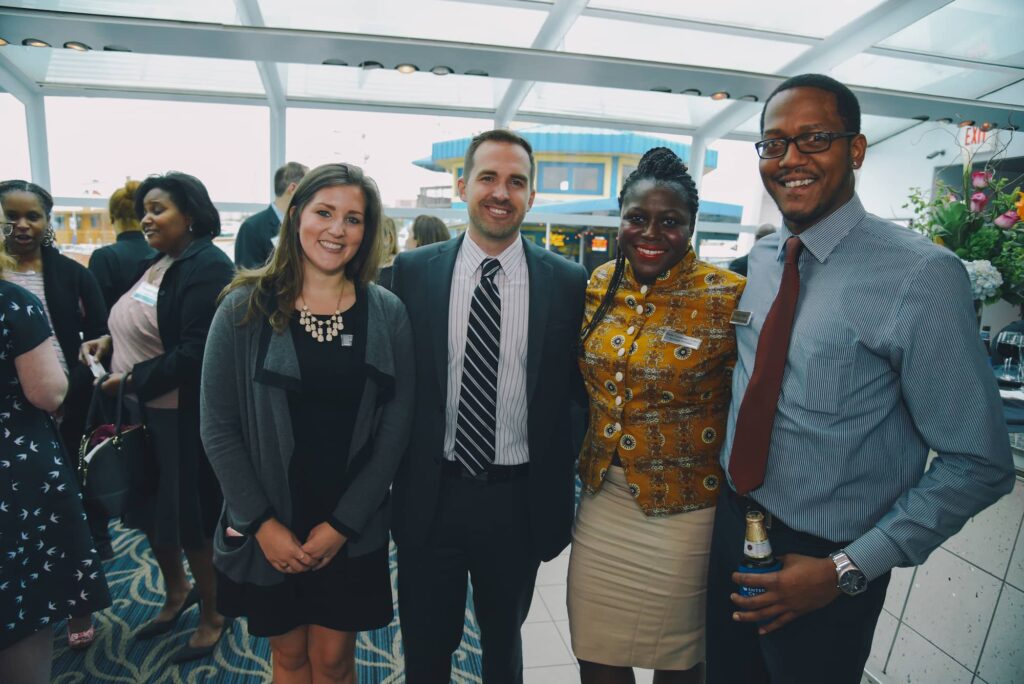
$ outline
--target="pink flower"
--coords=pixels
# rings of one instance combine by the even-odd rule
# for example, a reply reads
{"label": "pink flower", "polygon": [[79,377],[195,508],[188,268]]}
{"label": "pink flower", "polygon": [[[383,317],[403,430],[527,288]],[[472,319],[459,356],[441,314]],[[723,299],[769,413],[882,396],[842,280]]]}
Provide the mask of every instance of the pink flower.
{"label": "pink flower", "polygon": [[976,171],[971,174],[971,179],[973,187],[979,189],[987,187],[993,176],[993,172],[989,171]]}
{"label": "pink flower", "polygon": [[1010,210],[1005,212],[996,218],[994,220],[995,225],[1001,228],[1006,229],[1012,228],[1020,219],[1016,211]]}
{"label": "pink flower", "polygon": [[981,212],[988,203],[989,199],[983,192],[976,192],[970,196],[970,212]]}

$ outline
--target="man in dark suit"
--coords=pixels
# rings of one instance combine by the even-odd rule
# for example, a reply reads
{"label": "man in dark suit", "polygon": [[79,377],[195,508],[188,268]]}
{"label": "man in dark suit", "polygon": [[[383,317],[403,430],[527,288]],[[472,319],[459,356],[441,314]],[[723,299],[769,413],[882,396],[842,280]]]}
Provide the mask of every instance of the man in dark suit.
{"label": "man in dark suit", "polygon": [[[733,272],[737,273],[746,277],[748,266],[748,255],[744,255],[731,261],[728,265],[728,269]],[[775,232],[775,227],[770,224],[763,224],[757,228],[755,235],[755,243],[762,238]]]}
{"label": "man in dark suit", "polygon": [[529,609],[539,563],[557,556],[569,541],[574,507],[574,461],[569,424],[569,402],[583,391],[576,364],[576,346],[583,312],[586,275],[581,267],[524,239],[518,229],[533,200],[534,162],[530,143],[510,131],[496,130],[477,135],[469,146],[458,188],[470,216],[465,236],[400,254],[394,264],[394,290],[407,306],[414,334],[417,408],[411,442],[393,488],[393,534],[398,547],[398,596],[408,684],[448,684],[452,657],[462,638],[468,577],[472,582],[475,613],[480,629],[484,682],[522,682],[521,628]]}
{"label": "man in dark suit", "polygon": [[298,184],[308,171],[307,167],[295,162],[289,162],[275,171],[274,182],[275,200],[265,209],[247,218],[240,227],[236,237],[234,262],[238,268],[259,268],[266,263],[275,247],[283,217]]}

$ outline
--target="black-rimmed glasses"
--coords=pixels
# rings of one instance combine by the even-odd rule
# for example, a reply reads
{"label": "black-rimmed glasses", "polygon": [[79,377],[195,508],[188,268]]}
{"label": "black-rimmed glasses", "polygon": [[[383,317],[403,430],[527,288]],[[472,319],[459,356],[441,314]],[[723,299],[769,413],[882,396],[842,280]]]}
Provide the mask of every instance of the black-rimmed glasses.
{"label": "black-rimmed glasses", "polygon": [[813,154],[828,151],[834,139],[854,137],[858,133],[844,132],[814,131],[791,137],[765,139],[754,144],[755,148],[760,158],[767,159],[782,157],[786,154],[790,143],[794,143],[799,151],[804,154]]}
{"label": "black-rimmed glasses", "polygon": [[15,224],[12,222],[0,222],[0,232],[5,238],[10,236],[13,232],[14,226]]}

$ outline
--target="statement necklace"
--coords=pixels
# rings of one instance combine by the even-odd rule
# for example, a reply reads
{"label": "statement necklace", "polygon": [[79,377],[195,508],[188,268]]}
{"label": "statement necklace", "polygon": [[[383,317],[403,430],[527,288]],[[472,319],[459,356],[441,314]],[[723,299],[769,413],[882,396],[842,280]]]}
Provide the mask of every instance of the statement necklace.
{"label": "statement necklace", "polygon": [[340,308],[345,288],[343,284],[335,312],[324,320],[319,319],[312,314],[300,294],[300,301],[302,305],[300,312],[299,322],[311,336],[314,339],[321,343],[331,341],[340,334],[340,331],[344,329],[343,317]]}

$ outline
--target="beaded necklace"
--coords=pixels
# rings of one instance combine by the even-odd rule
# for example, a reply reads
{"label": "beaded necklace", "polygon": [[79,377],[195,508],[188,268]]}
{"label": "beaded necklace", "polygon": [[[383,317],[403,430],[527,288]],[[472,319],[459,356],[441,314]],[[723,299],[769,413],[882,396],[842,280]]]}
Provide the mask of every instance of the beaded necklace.
{"label": "beaded necklace", "polygon": [[344,328],[343,318],[340,308],[345,289],[343,282],[335,312],[325,320],[321,320],[312,314],[301,295],[299,297],[301,305],[299,322],[312,337],[320,343],[329,342],[336,338]]}

